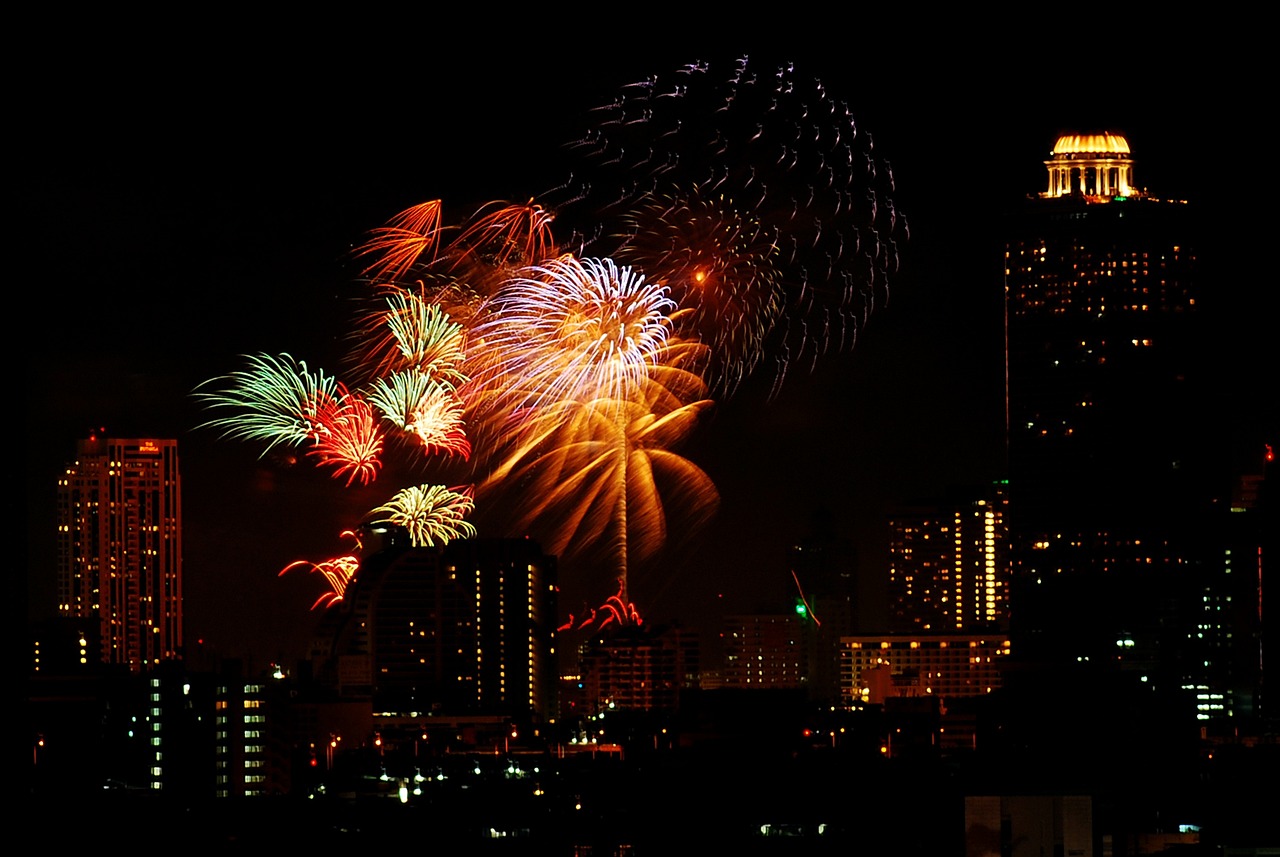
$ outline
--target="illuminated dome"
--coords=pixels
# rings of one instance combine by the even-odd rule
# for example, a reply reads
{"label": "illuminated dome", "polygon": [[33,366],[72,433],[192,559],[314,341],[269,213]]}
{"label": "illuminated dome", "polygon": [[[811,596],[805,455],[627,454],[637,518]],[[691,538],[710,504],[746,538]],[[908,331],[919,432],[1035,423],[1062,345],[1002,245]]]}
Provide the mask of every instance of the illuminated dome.
{"label": "illuminated dome", "polygon": [[1048,188],[1043,197],[1078,196],[1096,202],[1141,195],[1132,185],[1132,161],[1130,148],[1125,136],[1105,130],[1099,133],[1081,134],[1064,134],[1057,139],[1049,159],[1045,163],[1049,173]]}
{"label": "illuminated dome", "polygon": [[1127,155],[1131,153],[1128,142],[1123,136],[1109,132],[1093,134],[1084,134],[1064,135],[1059,137],[1052,151],[1052,155],[1099,154],[1120,154]]}

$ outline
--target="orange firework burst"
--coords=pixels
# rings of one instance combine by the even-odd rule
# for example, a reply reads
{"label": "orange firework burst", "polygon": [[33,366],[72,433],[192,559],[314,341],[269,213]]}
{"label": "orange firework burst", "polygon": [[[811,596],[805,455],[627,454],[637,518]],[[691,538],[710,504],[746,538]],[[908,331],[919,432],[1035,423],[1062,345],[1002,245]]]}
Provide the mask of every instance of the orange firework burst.
{"label": "orange firework burst", "polygon": [[[306,566],[311,572],[318,572],[323,576],[329,587],[329,591],[322,593],[312,605],[313,610],[321,606],[330,607],[343,600],[347,587],[354,578],[359,568],[359,561],[353,553],[316,563],[305,560],[295,561],[281,570],[278,576],[282,576],[293,569]],[[352,538],[356,541],[355,551],[359,551],[361,547],[359,537],[352,531],[344,531],[343,536]]]}
{"label": "orange firework burst", "polygon": [[490,204],[496,209],[485,213],[478,213],[450,246],[448,253],[454,266],[464,262],[476,262],[488,268],[499,269],[523,268],[560,255],[551,230],[553,214],[531,200],[523,205]]}
{"label": "orange firework burst", "polygon": [[394,217],[383,227],[373,230],[369,240],[356,251],[356,257],[374,257],[363,270],[363,274],[374,279],[401,280],[425,258],[428,263],[434,260],[440,244],[442,213],[440,200],[432,200],[412,207]]}
{"label": "orange firework burst", "polygon": [[[683,523],[692,527],[705,520],[718,505],[718,494],[710,478],[698,467],[673,451],[693,428],[712,401],[701,397],[706,387],[695,374],[670,363],[658,366],[632,390],[632,399],[566,400],[539,410],[518,432],[509,433],[501,462],[479,489],[483,498],[518,488],[521,498],[518,528],[541,528],[544,546],[553,553],[570,555],[588,552],[593,547],[605,546],[622,594],[626,596],[629,565],[652,556],[668,536],[667,506],[681,509]],[[672,344],[673,354],[693,349]]]}

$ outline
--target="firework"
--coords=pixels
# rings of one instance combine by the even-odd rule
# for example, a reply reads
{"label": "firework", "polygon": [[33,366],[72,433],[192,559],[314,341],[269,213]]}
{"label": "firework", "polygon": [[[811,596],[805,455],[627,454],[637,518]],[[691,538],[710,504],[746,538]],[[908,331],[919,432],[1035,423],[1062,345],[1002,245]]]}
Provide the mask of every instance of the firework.
{"label": "firework", "polygon": [[438,452],[468,458],[472,451],[464,430],[464,405],[452,387],[434,380],[426,374],[416,370],[408,370],[376,381],[369,394],[370,399],[388,421],[419,439],[428,453]]}
{"label": "firework", "polygon": [[374,524],[387,523],[407,530],[412,546],[417,547],[443,545],[454,539],[471,537],[475,535],[475,526],[463,519],[474,510],[473,492],[470,488],[446,488],[442,486],[421,485],[405,488],[398,492],[386,503],[369,512],[369,521]]}
{"label": "firework", "polygon": [[[309,571],[321,573],[329,587],[329,591],[322,593],[312,605],[313,610],[321,606],[330,607],[343,600],[347,587],[354,578],[359,569],[359,560],[353,553],[316,563],[305,560],[295,561],[281,570],[278,576],[283,576],[294,568],[306,567]],[[355,539],[357,552],[361,549],[360,539],[354,531],[346,531],[341,535]]]}
{"label": "firework", "polygon": [[381,464],[383,437],[376,424],[370,403],[362,397],[350,393],[339,382],[336,386],[336,397],[325,402],[324,406],[317,409],[314,419],[311,437],[315,445],[306,454],[316,459],[318,467],[333,467],[335,479],[347,475],[347,486],[357,479],[363,484],[368,484],[375,479]]}
{"label": "firework", "polygon": [[373,231],[368,241],[356,251],[357,258],[371,257],[362,273],[376,280],[398,281],[425,260],[429,262],[434,260],[440,241],[442,214],[440,200],[431,200],[417,205],[395,216],[385,226]]}
{"label": "firework", "polygon": [[467,380],[462,371],[464,344],[464,328],[440,305],[425,298],[420,292],[393,286],[383,288],[384,297],[377,310],[367,316],[354,360],[356,370],[362,375],[375,379],[388,373],[412,368],[442,383],[457,386]]}
{"label": "firework", "polygon": [[643,383],[665,344],[674,305],[661,285],[647,282],[642,274],[608,261],[565,256],[529,270],[510,281],[496,294],[473,333],[491,362],[474,372],[480,390],[497,391],[521,413],[529,413],[566,401],[625,400]]}
{"label": "firework", "polygon": [[[549,552],[565,556],[606,555],[618,590],[577,627],[640,624],[639,612],[628,599],[628,569],[654,556],[679,522],[696,526],[714,510],[719,496],[706,473],[675,451],[718,397],[733,394],[748,377],[772,371],[774,393],[792,365],[811,369],[821,353],[849,349],[887,290],[907,224],[894,209],[892,172],[844,106],[790,65],[762,67],[745,59],[726,65],[697,63],[623,87],[614,99],[590,112],[587,128],[565,149],[575,161],[573,177],[541,201],[486,204],[455,223],[446,223],[440,199],[414,205],[375,229],[355,252],[370,298],[353,334],[351,389],[287,355],[250,357],[248,367],[197,392],[220,415],[208,424],[230,438],[310,448],[307,456],[348,485],[374,481],[385,447],[463,459],[485,507],[515,509],[502,528],[535,532]],[[432,546],[475,534],[473,489],[424,484],[405,488],[368,514],[369,521],[405,527],[414,546]],[[354,572],[343,557],[309,566],[325,575],[333,591],[316,603],[334,603]]]}
{"label": "firework", "polygon": [[683,524],[695,529],[718,505],[718,494],[710,478],[697,466],[673,451],[695,426],[712,401],[693,398],[704,389],[696,375],[667,365],[638,387],[631,400],[566,401],[540,411],[520,432],[511,434],[503,458],[479,490],[485,500],[518,489],[520,500],[516,528],[540,530],[542,543],[550,552],[571,557],[602,548],[615,573],[620,592],[626,595],[629,567],[652,556],[668,539],[668,507],[680,509]]}
{"label": "firework", "polygon": [[[210,381],[198,388],[196,394],[210,409],[228,409],[233,413],[210,421],[202,426],[221,430],[224,437],[265,443],[264,455],[277,445],[299,446],[315,438],[321,412],[332,412],[342,395],[337,381],[321,372],[311,372],[304,361],[296,361],[286,353],[277,357],[261,354],[247,357],[249,368]],[[200,390],[210,384],[209,392]],[[214,389],[221,383],[223,390]]]}
{"label": "firework", "polygon": [[558,256],[559,252],[551,230],[553,214],[531,200],[523,205],[504,205],[495,203],[477,213],[446,252],[454,271],[461,267],[473,272],[477,266],[502,271],[523,268]]}
{"label": "firework", "polygon": [[830,99],[821,81],[798,72],[793,65],[763,66],[744,58],[729,64],[698,63],[624,87],[612,100],[590,113],[590,125],[565,149],[575,160],[575,179],[566,184],[560,219],[575,222],[576,241],[591,251],[633,264],[670,286],[682,307],[691,307],[689,273],[710,278],[709,305],[694,309],[695,334],[714,349],[712,387],[725,393],[772,356],[779,377],[795,362],[810,368],[820,353],[850,348],[897,267],[897,242],[907,236],[906,222],[894,208],[891,166],[876,152],[871,136],[858,128],[847,106]]}

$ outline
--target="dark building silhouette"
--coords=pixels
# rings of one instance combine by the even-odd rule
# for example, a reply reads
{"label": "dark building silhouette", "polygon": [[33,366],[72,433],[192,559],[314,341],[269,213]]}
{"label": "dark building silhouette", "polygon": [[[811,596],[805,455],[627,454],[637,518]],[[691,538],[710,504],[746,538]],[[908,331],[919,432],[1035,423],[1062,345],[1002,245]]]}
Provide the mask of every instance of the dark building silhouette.
{"label": "dark building silhouette", "polygon": [[329,611],[322,629],[321,674],[336,682],[345,693],[371,694],[377,711],[497,715],[537,719],[555,716],[556,562],[529,539],[458,539],[443,547],[411,548],[403,534],[393,530],[366,537],[366,545],[380,544],[363,558],[344,599]]}
{"label": "dark building silhouette", "polygon": [[1206,273],[1198,267],[1196,210],[1185,201],[1162,199],[1135,186],[1129,142],[1117,133],[1061,136],[1047,162],[1049,188],[1017,209],[1006,222],[1005,279],[1009,519],[1015,571],[1012,618],[1014,655],[1026,662],[1115,666],[1161,689],[1221,697],[1227,663],[1204,658],[1206,625],[1220,626],[1226,614],[1209,608],[1226,596],[1225,585],[1260,608],[1260,592],[1246,593],[1237,567],[1250,539],[1232,518],[1224,422],[1213,406],[1213,364],[1205,322]]}

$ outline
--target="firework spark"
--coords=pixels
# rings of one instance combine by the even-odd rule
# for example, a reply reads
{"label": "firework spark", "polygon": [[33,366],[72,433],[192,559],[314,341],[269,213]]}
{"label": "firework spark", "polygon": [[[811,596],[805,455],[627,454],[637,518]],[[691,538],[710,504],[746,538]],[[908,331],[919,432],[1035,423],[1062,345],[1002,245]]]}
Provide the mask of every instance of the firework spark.
{"label": "firework spark", "polygon": [[378,309],[367,317],[354,361],[357,371],[372,378],[407,369],[415,369],[442,383],[458,386],[467,380],[462,368],[464,357],[464,328],[439,304],[427,299],[418,291],[392,286],[382,288],[385,296]]}
{"label": "firework spark", "polygon": [[[341,398],[338,382],[321,371],[311,372],[304,361],[295,361],[288,353],[277,357],[262,354],[247,356],[249,368],[206,382],[195,393],[210,409],[229,409],[233,413],[205,423],[202,427],[220,429],[226,438],[265,442],[264,455],[277,445],[298,446],[315,438],[322,411],[330,412]],[[212,385],[208,391],[201,391],[207,385]],[[223,389],[215,390],[221,381]]]}
{"label": "firework spark", "polygon": [[491,362],[474,372],[478,388],[501,392],[501,398],[515,403],[515,410],[525,414],[566,401],[627,400],[645,380],[665,343],[675,305],[661,285],[646,282],[644,276],[627,267],[620,268],[611,260],[580,259],[566,255],[526,271],[526,275],[511,279],[495,296],[474,332]]}
{"label": "firework spark", "polygon": [[381,466],[381,456],[383,449],[383,436],[377,427],[371,404],[363,397],[349,393],[340,382],[336,387],[337,398],[329,400],[316,411],[311,437],[315,445],[307,454],[316,459],[318,467],[333,467],[335,479],[346,475],[348,488],[357,478],[363,484],[368,484],[375,479]]}
{"label": "firework spark", "polygon": [[481,210],[461,232],[457,240],[452,243],[447,254],[454,269],[464,266],[473,272],[477,266],[502,271],[523,268],[560,255],[551,230],[553,214],[531,200],[525,205],[491,205],[492,211]]}
{"label": "firework spark", "polygon": [[386,503],[372,510],[369,519],[372,524],[386,523],[407,529],[412,546],[417,547],[443,545],[454,539],[474,537],[476,531],[474,526],[464,519],[474,510],[473,491],[469,488],[447,488],[443,486],[420,485],[408,487],[398,492]]}
{"label": "firework spark", "polygon": [[[295,561],[281,570],[278,576],[282,576],[296,568],[306,568],[310,571],[321,573],[329,587],[329,591],[322,593],[312,605],[313,610],[322,606],[327,608],[343,600],[347,588],[359,569],[359,560],[353,553],[316,563],[305,560]],[[357,552],[362,548],[358,535],[352,531],[346,531],[341,535],[355,539]]]}
{"label": "firework spark", "polygon": [[418,437],[429,454],[436,452],[459,456],[465,460],[470,457],[471,447],[464,430],[464,404],[452,387],[441,383],[416,370],[408,370],[376,381],[369,394],[370,401],[382,412],[385,418],[399,428]]}
{"label": "firework spark", "polygon": [[425,258],[427,262],[433,261],[440,244],[442,213],[440,200],[432,200],[417,205],[395,216],[385,226],[373,231],[369,240],[357,250],[356,257],[372,257],[362,272],[371,278],[392,281],[400,280]]}

